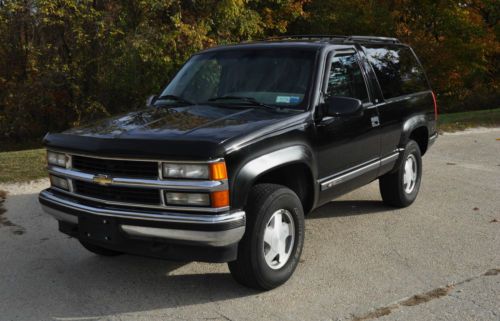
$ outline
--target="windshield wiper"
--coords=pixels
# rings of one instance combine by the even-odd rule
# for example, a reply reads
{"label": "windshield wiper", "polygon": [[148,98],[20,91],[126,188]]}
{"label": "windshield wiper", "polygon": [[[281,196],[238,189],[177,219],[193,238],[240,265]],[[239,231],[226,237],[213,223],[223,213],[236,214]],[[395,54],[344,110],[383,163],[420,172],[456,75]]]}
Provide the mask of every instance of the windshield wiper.
{"label": "windshield wiper", "polygon": [[168,94],[170,95],[163,95],[157,98],[156,101],[163,100],[173,100],[177,102],[183,103],[184,104],[193,105],[195,104],[179,96]]}
{"label": "windshield wiper", "polygon": [[249,103],[253,106],[263,107],[269,109],[275,109],[274,107],[263,103],[259,101],[252,97],[240,96],[234,96],[229,95],[225,96],[215,97],[208,100],[208,102],[220,101],[229,100],[241,100],[245,102]]}

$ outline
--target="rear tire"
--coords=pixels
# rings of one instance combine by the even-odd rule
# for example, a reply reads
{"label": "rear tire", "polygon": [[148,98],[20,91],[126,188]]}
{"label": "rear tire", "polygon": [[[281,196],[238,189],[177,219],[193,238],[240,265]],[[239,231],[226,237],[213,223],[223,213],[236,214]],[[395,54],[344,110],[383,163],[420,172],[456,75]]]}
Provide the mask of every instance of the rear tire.
{"label": "rear tire", "polygon": [[238,260],[228,263],[230,271],[236,281],[246,286],[262,290],[270,290],[286,282],[292,275],[299,262],[304,240],[304,215],[302,205],[296,194],[290,189],[280,185],[272,184],[259,184],[254,186],[249,197],[246,210],[246,231],[238,246]]}
{"label": "rear tire", "polygon": [[422,165],[421,152],[418,144],[415,141],[411,140],[405,145],[405,150],[398,165],[397,171],[385,175],[379,178],[379,185],[381,194],[383,201],[386,205],[403,208],[412,204],[417,197],[421,181],[422,173]]}
{"label": "rear tire", "polygon": [[86,249],[91,252],[98,255],[111,257],[116,256],[123,254],[123,253],[108,249],[83,241],[80,240],[81,245]]}

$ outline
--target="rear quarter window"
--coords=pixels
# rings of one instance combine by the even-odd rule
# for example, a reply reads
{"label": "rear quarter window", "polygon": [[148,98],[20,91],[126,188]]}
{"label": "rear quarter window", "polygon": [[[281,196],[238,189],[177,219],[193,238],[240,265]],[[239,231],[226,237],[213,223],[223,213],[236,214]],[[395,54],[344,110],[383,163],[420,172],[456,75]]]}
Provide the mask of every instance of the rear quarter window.
{"label": "rear quarter window", "polygon": [[378,79],[384,98],[387,99],[418,92],[428,90],[429,88],[423,69],[410,48],[402,46],[363,46],[364,50],[370,63],[374,70]]}

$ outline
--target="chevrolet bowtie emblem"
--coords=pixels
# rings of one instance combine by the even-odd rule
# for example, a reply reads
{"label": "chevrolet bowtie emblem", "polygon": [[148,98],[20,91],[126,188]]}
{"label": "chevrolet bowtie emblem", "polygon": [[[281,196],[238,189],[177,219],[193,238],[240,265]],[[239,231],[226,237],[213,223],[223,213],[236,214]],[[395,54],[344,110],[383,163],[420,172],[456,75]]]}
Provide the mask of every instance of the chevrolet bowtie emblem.
{"label": "chevrolet bowtie emblem", "polygon": [[112,183],[113,181],[113,179],[109,176],[108,175],[98,174],[99,175],[94,175],[93,179],[92,179],[94,183],[101,185],[108,185]]}

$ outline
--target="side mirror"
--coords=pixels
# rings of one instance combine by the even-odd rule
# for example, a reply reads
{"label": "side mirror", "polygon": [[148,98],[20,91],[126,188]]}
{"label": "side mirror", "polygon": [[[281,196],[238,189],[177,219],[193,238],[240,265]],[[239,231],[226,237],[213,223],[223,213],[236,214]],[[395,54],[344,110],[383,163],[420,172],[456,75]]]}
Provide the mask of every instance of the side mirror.
{"label": "side mirror", "polygon": [[156,95],[150,95],[146,100],[146,106],[148,107],[152,107],[155,101],[157,100],[158,96]]}
{"label": "side mirror", "polygon": [[340,116],[352,116],[361,113],[362,109],[362,104],[361,100],[353,98],[348,97],[336,96],[332,96],[326,100],[325,105],[324,103],[325,108],[325,112],[327,116],[339,117]]}

